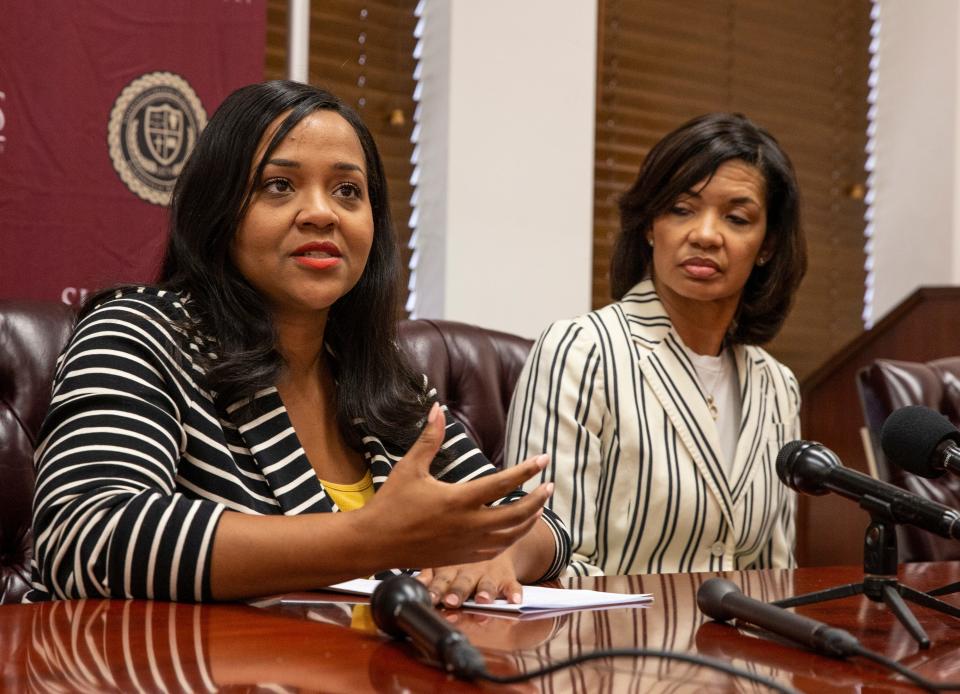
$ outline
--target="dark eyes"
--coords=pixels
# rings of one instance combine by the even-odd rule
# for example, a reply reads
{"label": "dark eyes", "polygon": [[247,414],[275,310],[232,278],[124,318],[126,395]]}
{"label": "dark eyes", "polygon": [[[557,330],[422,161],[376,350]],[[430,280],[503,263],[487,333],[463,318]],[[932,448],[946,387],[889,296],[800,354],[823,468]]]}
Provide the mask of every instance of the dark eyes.
{"label": "dark eyes", "polygon": [[358,185],[351,183],[345,183],[338,186],[334,191],[337,195],[349,198],[358,199],[362,198],[362,190]]}
{"label": "dark eyes", "polygon": [[[686,217],[694,214],[694,211],[688,207],[681,205],[675,205],[670,208],[669,213],[676,216],[682,217]],[[731,223],[736,226],[741,226],[748,225],[751,223],[749,219],[739,214],[729,214],[724,217]]]}
{"label": "dark eyes", "polygon": [[[295,191],[292,182],[288,179],[280,177],[275,177],[264,182],[263,186],[263,190],[269,193],[278,194],[285,194]],[[354,183],[346,182],[337,185],[332,193],[338,197],[351,200],[360,199],[363,197],[363,192],[360,186]]]}
{"label": "dark eyes", "polygon": [[263,186],[263,189],[268,192],[275,193],[286,193],[293,190],[291,182],[287,179],[283,178],[273,178],[266,181]]}

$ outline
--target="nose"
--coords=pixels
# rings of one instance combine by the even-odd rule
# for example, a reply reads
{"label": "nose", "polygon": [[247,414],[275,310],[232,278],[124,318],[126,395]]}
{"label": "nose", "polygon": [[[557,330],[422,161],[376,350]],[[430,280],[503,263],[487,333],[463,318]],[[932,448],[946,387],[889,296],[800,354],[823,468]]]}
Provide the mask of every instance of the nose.
{"label": "nose", "polygon": [[719,221],[717,215],[711,211],[705,211],[701,214],[695,216],[692,220],[692,226],[689,233],[688,238],[691,244],[700,248],[711,248],[720,246],[722,243],[722,236],[719,230]]}
{"label": "nose", "polygon": [[295,218],[295,224],[300,228],[314,228],[319,230],[339,224],[339,218],[328,196],[321,190],[305,191],[301,198],[302,203]]}

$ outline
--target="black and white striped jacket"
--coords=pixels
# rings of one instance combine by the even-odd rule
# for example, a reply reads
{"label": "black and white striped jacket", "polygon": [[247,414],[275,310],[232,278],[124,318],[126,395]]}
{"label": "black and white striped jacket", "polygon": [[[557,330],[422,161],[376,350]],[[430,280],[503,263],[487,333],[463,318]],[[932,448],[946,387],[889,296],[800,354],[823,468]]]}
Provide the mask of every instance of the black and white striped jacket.
{"label": "black and white striped jacket", "polygon": [[[192,357],[207,346],[199,340],[188,343],[176,325],[188,320],[188,304],[178,295],[150,288],[125,289],[89,313],[80,323],[58,362],[51,405],[36,452],[33,585],[29,600],[94,596],[203,600],[210,598],[210,557],[217,521],[225,509],[251,514],[294,514],[337,511],[301,447],[277,390],[271,387],[221,410],[214,406],[212,395],[201,386],[203,373]],[[495,471],[458,422],[447,415],[445,443],[450,461],[437,477],[445,482],[462,482]],[[371,435],[363,436],[364,452],[377,490],[403,454]],[[569,559],[569,536],[554,515],[544,514],[556,540],[555,560],[549,574],[560,574]],[[519,490],[501,501],[509,501],[523,494]]]}
{"label": "black and white striped jacket", "polygon": [[776,455],[786,442],[799,437],[799,387],[791,371],[757,346],[734,347],[742,401],[741,433],[730,473],[721,460],[719,436],[694,369],[649,279],[636,285],[621,301],[573,320],[557,321],[545,331],[531,352],[515,391],[509,417],[505,458],[507,466],[544,451],[552,457],[541,478],[557,485],[549,504],[568,526],[574,547],[570,571],[575,574],[621,574],[715,571],[749,568],[789,567],[793,565],[795,494],[779,482],[775,470]]}

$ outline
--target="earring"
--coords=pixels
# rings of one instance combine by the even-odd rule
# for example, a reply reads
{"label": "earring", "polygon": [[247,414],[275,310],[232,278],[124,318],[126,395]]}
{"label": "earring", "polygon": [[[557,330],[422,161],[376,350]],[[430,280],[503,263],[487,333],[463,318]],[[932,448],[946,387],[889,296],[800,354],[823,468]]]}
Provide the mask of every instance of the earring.
{"label": "earring", "polygon": [[650,247],[653,247],[654,245],[654,241],[652,237],[647,237],[647,240]]}
{"label": "earring", "polygon": [[756,261],[756,265],[760,267],[764,266],[768,261],[770,257],[761,256],[759,257],[758,257]]}

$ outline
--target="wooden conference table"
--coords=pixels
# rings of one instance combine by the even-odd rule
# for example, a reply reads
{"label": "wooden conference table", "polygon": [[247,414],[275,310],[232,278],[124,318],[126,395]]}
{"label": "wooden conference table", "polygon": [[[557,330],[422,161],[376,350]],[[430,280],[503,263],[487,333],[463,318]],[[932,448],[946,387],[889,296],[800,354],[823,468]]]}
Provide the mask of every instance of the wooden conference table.
{"label": "wooden conference table", "polygon": [[[233,690],[355,692],[442,692],[475,691],[545,692],[766,691],[763,687],[694,665],[655,659],[593,661],[534,681],[510,686],[464,684],[419,661],[408,645],[390,641],[375,632],[367,605],[349,603],[346,597],[325,592],[330,601],[308,606],[189,605],[159,602],[90,600],[0,607],[0,684],[4,691],[194,691]],[[619,592],[654,593],[651,606],[580,612],[539,619],[520,619],[464,612],[450,616],[484,654],[491,670],[498,674],[516,673],[599,648],[638,647],[675,650],[718,658],[808,692],[917,691],[898,678],[865,661],[834,660],[739,631],[703,618],[695,604],[696,587],[713,573],[570,579],[566,585]],[[799,609],[801,613],[850,630],[868,647],[938,680],[960,680],[960,621],[917,607],[914,611],[934,643],[922,652],[885,607],[859,596]],[[861,567],[734,572],[723,574],[752,596],[767,601],[862,579]],[[902,566],[900,581],[925,591],[960,579],[960,562]],[[960,594],[944,599],[960,606]]]}

